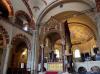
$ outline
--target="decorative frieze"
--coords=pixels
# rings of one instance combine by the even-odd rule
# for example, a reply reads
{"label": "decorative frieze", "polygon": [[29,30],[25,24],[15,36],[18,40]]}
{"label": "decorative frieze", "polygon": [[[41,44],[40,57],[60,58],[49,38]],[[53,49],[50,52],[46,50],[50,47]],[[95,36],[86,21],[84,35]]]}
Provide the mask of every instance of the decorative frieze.
{"label": "decorative frieze", "polygon": [[26,36],[22,34],[20,34],[16,35],[14,38],[13,36],[12,45],[16,45],[16,42],[20,40],[18,39],[24,40],[27,45],[27,46],[30,51],[31,47],[31,44],[29,40]]}
{"label": "decorative frieze", "polygon": [[7,45],[9,42],[9,36],[7,32],[3,27],[3,26],[0,25],[0,31],[3,35],[6,40],[5,39]]}

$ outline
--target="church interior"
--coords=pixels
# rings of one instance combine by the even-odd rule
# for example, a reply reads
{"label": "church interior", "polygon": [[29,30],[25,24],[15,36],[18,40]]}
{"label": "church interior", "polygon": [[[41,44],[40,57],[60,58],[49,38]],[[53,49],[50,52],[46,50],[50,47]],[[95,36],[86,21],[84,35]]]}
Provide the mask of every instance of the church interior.
{"label": "church interior", "polygon": [[100,0],[1,0],[0,3],[0,74],[100,74]]}

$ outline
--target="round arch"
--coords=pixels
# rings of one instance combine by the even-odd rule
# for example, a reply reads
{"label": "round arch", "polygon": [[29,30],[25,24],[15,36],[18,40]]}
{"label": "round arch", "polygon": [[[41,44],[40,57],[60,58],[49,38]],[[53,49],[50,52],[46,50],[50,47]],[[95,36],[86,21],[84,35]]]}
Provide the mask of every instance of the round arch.
{"label": "round arch", "polygon": [[16,19],[20,19],[20,16],[23,17],[24,20],[27,21],[29,26],[33,29],[35,28],[35,23],[33,19],[24,11],[20,10],[18,10],[15,14]]}
{"label": "round arch", "polygon": [[49,36],[47,35],[51,35],[50,34],[54,33],[60,36],[58,38],[64,39],[63,38],[63,37],[60,32],[56,30],[52,30],[50,33],[50,31],[46,33],[43,37],[42,42],[43,40],[43,44],[45,42],[45,38]]}
{"label": "round arch", "polygon": [[13,16],[14,14],[13,7],[10,0],[1,0],[1,1],[4,5],[7,10],[8,10],[9,14],[9,16]]}
{"label": "round arch", "polygon": [[61,1],[55,1],[50,4],[43,10],[39,16],[37,21],[36,24],[36,25],[40,25],[42,20],[43,20],[43,19],[47,14],[49,12],[56,7],[66,3],[77,2],[83,3],[87,5],[89,8],[93,8],[93,5],[92,4],[88,4],[92,2],[88,1],[80,0],[82,1],[78,0],[63,0]]}
{"label": "round arch", "polygon": [[29,40],[26,36],[22,34],[19,34],[15,36],[15,38],[14,36],[12,41],[11,44],[15,46],[17,42],[18,40],[19,42],[19,39],[23,40],[26,44],[28,49],[31,50],[31,44]]}
{"label": "round arch", "polygon": [[27,66],[28,57],[29,53],[27,52],[31,51],[31,44],[29,40],[26,36],[27,35],[20,34],[15,35],[12,39],[12,43],[11,41],[12,46],[12,50],[11,48],[12,51],[11,54],[10,61],[8,69],[11,68],[12,68],[13,71],[13,68],[22,68],[21,64],[24,63],[23,68],[26,68]]}

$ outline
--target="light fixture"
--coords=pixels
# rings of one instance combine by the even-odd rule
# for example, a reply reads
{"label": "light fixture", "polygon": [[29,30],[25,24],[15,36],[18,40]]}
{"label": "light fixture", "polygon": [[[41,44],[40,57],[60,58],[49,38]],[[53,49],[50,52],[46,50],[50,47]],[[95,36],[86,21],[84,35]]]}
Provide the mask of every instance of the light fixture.
{"label": "light fixture", "polygon": [[28,22],[22,18],[23,22],[23,27],[24,25],[23,29],[26,31],[28,31]]}
{"label": "light fixture", "polygon": [[80,58],[81,57],[80,52],[79,48],[78,50],[77,48],[75,51],[75,58]]}
{"label": "light fixture", "polygon": [[58,48],[57,50],[56,48],[55,53],[57,56],[55,57],[59,58],[60,57],[60,53]]}
{"label": "light fixture", "polygon": [[22,55],[26,55],[27,53],[27,49],[25,47],[25,49],[22,54]]}
{"label": "light fixture", "polygon": [[28,31],[28,25],[26,25],[22,28],[26,31]]}

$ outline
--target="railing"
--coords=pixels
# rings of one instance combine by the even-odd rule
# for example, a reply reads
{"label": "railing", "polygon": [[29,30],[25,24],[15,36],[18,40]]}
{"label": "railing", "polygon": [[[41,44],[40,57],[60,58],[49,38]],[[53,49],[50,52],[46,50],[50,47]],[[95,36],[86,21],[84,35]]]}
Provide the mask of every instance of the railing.
{"label": "railing", "polygon": [[47,67],[48,65],[47,70],[48,71],[63,71],[63,67],[62,62],[48,62]]}
{"label": "railing", "polygon": [[47,62],[53,62],[51,63],[56,62],[62,62],[64,60],[60,59],[55,59],[57,60],[53,59],[55,60],[47,59]]}
{"label": "railing", "polygon": [[21,68],[8,68],[7,73],[8,74],[30,74],[30,71],[27,71],[27,69]]}
{"label": "railing", "polygon": [[[49,59],[47,60],[46,61],[44,64],[45,69],[46,67],[46,71],[63,71],[63,66],[62,59],[52,60]],[[40,71],[41,67],[41,63],[39,64],[38,65],[38,71]]]}

